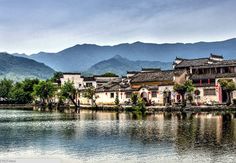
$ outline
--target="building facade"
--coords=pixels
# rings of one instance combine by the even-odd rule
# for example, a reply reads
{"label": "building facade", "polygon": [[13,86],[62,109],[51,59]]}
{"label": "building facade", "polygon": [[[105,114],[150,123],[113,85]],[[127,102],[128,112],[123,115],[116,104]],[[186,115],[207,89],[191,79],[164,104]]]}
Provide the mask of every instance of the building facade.
{"label": "building facade", "polygon": [[[199,94],[194,94],[194,98],[197,103],[204,104],[223,104],[225,103],[227,99],[227,95],[225,91],[221,87],[218,81],[221,79],[234,80],[232,81],[236,82],[236,60],[224,60],[223,56],[211,54],[208,58],[186,59],[180,58],[176,58],[176,59],[173,64],[173,68],[176,70],[187,70],[189,75],[189,79],[192,80],[193,83],[195,87],[195,90],[198,90]],[[233,98],[236,98],[235,93],[235,91],[232,95]]]}

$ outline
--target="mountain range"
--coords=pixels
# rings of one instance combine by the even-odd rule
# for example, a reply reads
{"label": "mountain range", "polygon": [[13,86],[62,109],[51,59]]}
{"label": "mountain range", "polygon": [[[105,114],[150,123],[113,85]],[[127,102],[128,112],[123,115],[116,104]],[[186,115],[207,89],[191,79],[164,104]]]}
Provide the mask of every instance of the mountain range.
{"label": "mountain range", "polygon": [[[13,54],[13,55],[25,57],[44,63],[52,68],[57,71],[68,72],[80,72],[84,71],[89,72],[104,72],[104,70],[114,70],[114,66],[109,59],[117,55],[131,61],[135,61],[135,64],[141,65],[137,67],[144,66],[141,64],[137,63],[137,61],[153,61],[168,62],[173,62],[176,56],[183,58],[191,58],[208,57],[210,53],[223,55],[225,58],[229,59],[236,58],[236,38],[223,41],[209,42],[185,43],[168,43],[160,44],[150,43],[136,42],[131,44],[127,43],[111,46],[101,46],[92,44],[88,44],[76,45],[72,47],[63,50],[56,53],[52,53],[42,52],[35,54],[29,55],[29,56],[21,54]],[[132,70],[137,68],[130,66],[124,62],[119,62],[119,66],[116,68],[117,72],[124,72],[124,69],[128,70]],[[102,67],[101,64],[105,64]]]}
{"label": "mountain range", "polygon": [[[210,53],[220,54],[227,58],[235,58],[236,50],[236,38],[227,40],[215,42],[208,42],[186,43],[159,44],[149,43],[137,42],[130,44],[126,43],[112,46],[101,46],[92,44],[88,44],[76,45],[72,47],[63,50],[56,53],[52,53],[42,52],[28,56],[22,55],[21,56],[30,58],[43,63],[58,71],[84,71],[88,69],[95,64],[101,61],[106,60],[113,57],[117,55],[124,57],[130,60],[138,60],[172,62],[176,56],[184,58],[200,57],[204,57],[209,56]],[[19,55],[20,54],[14,54]]]}
{"label": "mountain range", "polygon": [[121,55],[117,55],[107,60],[102,61],[90,67],[86,72],[90,74],[103,74],[107,72],[112,72],[116,74],[123,75],[125,75],[128,70],[136,71],[140,71],[143,68],[151,68],[155,67],[156,68],[167,69],[171,69],[172,67],[172,62],[168,62],[152,61],[142,61],[136,60],[138,61],[132,61],[120,56]]}
{"label": "mountain range", "polygon": [[27,58],[14,56],[6,53],[0,53],[0,79],[6,78],[11,79],[15,81],[19,81],[25,78],[33,78],[46,79],[52,76],[55,71],[51,68],[42,63],[40,63],[31,59],[29,59]]}

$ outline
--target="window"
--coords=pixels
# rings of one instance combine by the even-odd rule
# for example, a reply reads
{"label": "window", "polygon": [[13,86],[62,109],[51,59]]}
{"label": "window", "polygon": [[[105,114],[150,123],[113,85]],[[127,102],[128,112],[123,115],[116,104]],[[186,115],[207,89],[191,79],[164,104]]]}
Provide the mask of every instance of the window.
{"label": "window", "polygon": [[86,83],[86,87],[92,87],[92,83]]}
{"label": "window", "polygon": [[126,98],[131,98],[131,94],[133,93],[129,92],[126,92]]}
{"label": "window", "polygon": [[216,95],[216,93],[215,89],[204,89],[204,96],[212,96]]}
{"label": "window", "polygon": [[114,93],[110,93],[110,98],[114,98]]}
{"label": "window", "polygon": [[153,98],[157,97],[157,92],[156,91],[152,91],[152,97],[155,97]]}

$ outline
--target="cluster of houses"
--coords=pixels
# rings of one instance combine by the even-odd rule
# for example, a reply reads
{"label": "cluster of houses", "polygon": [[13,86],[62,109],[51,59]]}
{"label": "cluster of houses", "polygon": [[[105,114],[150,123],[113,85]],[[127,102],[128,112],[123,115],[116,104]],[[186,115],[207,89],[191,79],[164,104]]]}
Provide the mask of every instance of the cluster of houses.
{"label": "cluster of houses", "polygon": [[[81,104],[88,104],[91,102],[82,96],[83,90],[92,86],[96,89],[96,104],[101,105],[111,105],[115,103],[115,98],[119,99],[120,104],[127,104],[131,102],[131,95],[134,94],[140,95],[147,103],[154,105],[170,105],[180,103],[182,99],[178,93],[174,91],[174,87],[175,83],[182,84],[187,80],[191,80],[195,87],[195,93],[198,89],[198,94],[193,93],[193,97],[198,103],[205,104],[224,104],[227,100],[227,93],[219,86],[218,80],[223,78],[232,80],[236,83],[236,60],[224,60],[223,56],[211,54],[209,57],[204,58],[190,59],[176,58],[173,64],[173,70],[162,70],[158,68],[144,68],[140,71],[128,71],[126,76],[118,77],[120,76],[110,77],[106,77],[97,75],[92,77],[85,77],[78,73],[64,73],[61,79],[62,84],[69,80],[73,82],[75,87],[80,93],[78,97]],[[232,97],[236,99],[236,94],[234,91]]]}

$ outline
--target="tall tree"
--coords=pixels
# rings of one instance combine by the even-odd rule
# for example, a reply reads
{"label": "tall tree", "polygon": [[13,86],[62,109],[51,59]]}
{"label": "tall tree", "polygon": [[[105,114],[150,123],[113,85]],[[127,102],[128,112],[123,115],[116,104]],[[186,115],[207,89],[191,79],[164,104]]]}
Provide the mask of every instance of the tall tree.
{"label": "tall tree", "polygon": [[33,94],[34,96],[40,98],[40,99],[43,105],[44,104],[48,104],[46,103],[50,102],[51,98],[55,95],[56,89],[55,85],[50,81],[40,81],[39,83],[33,86],[33,91],[34,89]]}
{"label": "tall tree", "polygon": [[76,101],[77,97],[77,92],[75,86],[74,88],[74,83],[70,81],[65,82],[63,85],[62,84],[60,95],[65,98],[71,100],[72,104],[73,103],[75,107],[75,112],[79,112],[80,111],[78,107],[78,105]]}
{"label": "tall tree", "polygon": [[227,105],[230,105],[231,103],[231,96],[232,92],[236,90],[236,86],[234,81],[233,80],[221,79],[219,80],[218,81],[218,82],[222,88],[222,89],[226,91],[227,97]]}

